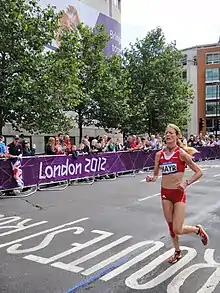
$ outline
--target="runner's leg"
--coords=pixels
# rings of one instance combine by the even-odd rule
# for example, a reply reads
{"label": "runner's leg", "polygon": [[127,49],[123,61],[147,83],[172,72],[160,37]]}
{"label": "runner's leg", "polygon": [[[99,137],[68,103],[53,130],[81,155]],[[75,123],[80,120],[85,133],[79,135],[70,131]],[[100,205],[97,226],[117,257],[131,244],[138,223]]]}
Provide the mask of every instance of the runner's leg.
{"label": "runner's leg", "polygon": [[195,233],[200,236],[201,240],[204,245],[207,245],[209,240],[209,238],[207,234],[201,225],[195,226],[184,225],[185,215],[186,208],[186,204],[183,202],[178,202],[174,204],[173,221],[173,229],[175,234],[181,235],[186,234]]}
{"label": "runner's leg", "polygon": [[171,239],[174,247],[175,248],[175,252],[173,256],[167,260],[171,263],[174,263],[178,261],[181,257],[181,253],[179,241],[179,235],[175,234],[173,230],[173,214],[174,206],[172,202],[168,200],[162,200],[162,204],[164,215],[170,230]]}

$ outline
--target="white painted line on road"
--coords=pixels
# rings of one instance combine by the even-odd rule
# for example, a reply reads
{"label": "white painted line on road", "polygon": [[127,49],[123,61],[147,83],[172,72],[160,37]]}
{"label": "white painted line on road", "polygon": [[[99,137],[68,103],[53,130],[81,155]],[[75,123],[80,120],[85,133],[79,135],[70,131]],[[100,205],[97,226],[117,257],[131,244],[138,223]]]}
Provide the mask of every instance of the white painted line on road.
{"label": "white painted line on road", "polygon": [[100,236],[96,237],[91,240],[84,243],[83,244],[79,243],[72,243],[73,248],[69,249],[65,251],[52,256],[48,258],[39,256],[37,255],[33,255],[31,254],[24,257],[26,259],[40,263],[44,264],[48,264],[57,260],[61,258],[65,257],[83,249],[89,247],[89,246],[97,243],[113,235],[113,233],[99,230],[93,230],[90,232],[98,234],[102,236]]}
{"label": "white painted line on road", "polygon": [[212,176],[215,177],[215,178],[220,176],[220,174],[216,174]]}
{"label": "white painted line on road", "polygon": [[108,258],[82,272],[82,275],[90,275],[96,272],[110,264],[126,256],[132,252],[146,245],[154,245],[151,249],[149,254],[149,249],[140,255],[136,256],[133,260],[132,258],[132,263],[128,262],[130,263],[129,267],[127,265],[125,269],[121,268],[119,272],[119,273],[114,274],[110,279],[115,276],[128,269],[131,266],[143,260],[143,259],[157,251],[164,246],[164,243],[160,242],[148,241],[142,241],[131,246]]}
{"label": "white painted line on road", "polygon": [[189,187],[198,183],[200,183],[200,180],[198,180],[194,182],[189,185]]}
{"label": "white painted line on road", "polygon": [[138,199],[139,202],[141,202],[151,198],[156,197],[160,195],[160,193],[155,194],[150,196],[146,196],[148,197]]}
{"label": "white painted line on road", "polygon": [[128,235],[121,238],[102,247],[80,258],[74,261],[67,264],[62,262],[56,262],[50,265],[53,267],[61,268],[61,269],[76,273],[78,273],[84,270],[84,268],[78,266],[78,265],[91,259],[109,250],[114,247],[118,246],[118,245],[123,243],[132,238],[133,236]]}
{"label": "white painted line on road", "polygon": [[[200,263],[198,264],[194,264],[187,268],[183,270],[176,276],[174,278],[168,285],[167,288],[167,293],[178,293],[180,292],[180,288],[182,287],[184,283],[187,279],[189,277],[198,270],[200,270],[206,268],[213,268],[214,266],[204,263]],[[215,290],[216,284],[214,284],[214,282],[210,284],[207,284],[210,286],[204,286],[196,293],[211,293]],[[207,281],[205,285],[209,282]]]}
{"label": "white painted line on road", "polygon": [[[145,201],[145,200],[153,198],[158,196],[162,193],[156,193],[158,194],[154,194],[143,198],[138,199],[139,202]],[[200,182],[200,180],[196,180],[198,181],[192,183],[192,184],[189,185],[189,187]]]}
{"label": "white painted line on road", "polygon": [[[145,178],[141,180],[139,181],[141,182],[143,182],[147,183],[146,178]],[[160,175],[159,177],[158,175],[158,179],[162,178],[162,175]],[[156,183],[154,182],[148,182],[151,183]]]}
{"label": "white painted line on road", "polygon": [[90,219],[88,218],[81,218],[81,219],[71,222],[69,222],[59,226],[57,226],[53,228],[41,231],[42,232],[37,232],[37,233],[14,240],[13,240],[9,242],[0,244],[0,248],[1,248],[18,243],[35,237],[46,234],[46,233],[58,230],[59,229],[63,228],[67,226],[71,226],[71,225]]}
{"label": "white painted line on road", "polygon": [[171,277],[179,270],[193,259],[196,257],[197,253],[195,249],[187,247],[181,247],[181,250],[187,250],[187,254],[174,265],[169,267],[159,275],[158,275],[153,279],[150,280],[145,283],[141,282],[140,284],[139,281],[141,279],[147,275],[155,269],[162,263],[166,261],[169,257],[173,255],[173,249],[171,249],[163,254],[159,256],[148,264],[128,277],[125,281],[125,284],[130,288],[136,290],[146,290],[151,289],[159,285],[170,278]]}
{"label": "white painted line on road", "polygon": [[15,225],[11,226],[4,226],[7,224],[21,220],[21,217],[16,216],[8,217],[4,217],[4,215],[0,215],[0,229],[9,229],[7,228],[13,229],[6,232],[0,233],[0,237],[8,235],[22,231],[47,223],[47,221],[43,221],[35,223],[28,225],[23,225],[31,221],[33,220],[31,219],[26,219],[19,222]]}
{"label": "white painted line on road", "polygon": [[161,248],[164,246],[164,243],[159,241],[157,241],[153,242],[154,245],[142,253],[129,260],[129,261],[112,271],[101,278],[99,279],[103,281],[108,281],[122,273],[126,271],[133,266],[138,263],[142,261],[159,250]]}
{"label": "white painted line on road", "polygon": [[80,227],[70,227],[72,228],[67,228],[58,230],[50,233],[45,236],[41,243],[33,247],[25,249],[24,249],[19,250],[18,248],[23,245],[21,244],[15,244],[11,246],[7,249],[7,252],[11,254],[17,254],[35,252],[48,246],[56,235],[57,235],[64,232],[76,230],[73,234],[78,235],[84,232],[84,229]]}
{"label": "white painted line on road", "polygon": [[200,165],[199,163],[199,166],[207,168],[219,168],[220,166],[220,165],[210,165],[212,164],[208,165]]}

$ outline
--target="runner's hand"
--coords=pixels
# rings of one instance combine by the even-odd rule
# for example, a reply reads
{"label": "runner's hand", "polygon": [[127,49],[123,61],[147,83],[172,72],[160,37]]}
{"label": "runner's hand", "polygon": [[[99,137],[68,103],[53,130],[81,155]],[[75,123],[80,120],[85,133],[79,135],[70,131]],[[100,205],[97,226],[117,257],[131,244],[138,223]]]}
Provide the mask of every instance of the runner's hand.
{"label": "runner's hand", "polygon": [[184,191],[188,185],[187,182],[179,182],[178,184],[177,182],[178,189],[180,189]]}
{"label": "runner's hand", "polygon": [[153,176],[148,175],[146,178],[146,182],[152,182],[153,180]]}

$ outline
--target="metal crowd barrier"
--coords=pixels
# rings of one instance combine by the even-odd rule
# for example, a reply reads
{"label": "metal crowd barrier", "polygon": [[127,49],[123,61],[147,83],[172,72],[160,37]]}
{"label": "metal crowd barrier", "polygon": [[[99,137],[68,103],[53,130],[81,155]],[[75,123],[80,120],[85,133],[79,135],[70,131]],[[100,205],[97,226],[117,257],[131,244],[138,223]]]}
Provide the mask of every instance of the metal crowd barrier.
{"label": "metal crowd barrier", "polygon": [[[113,181],[118,178],[129,177],[127,176],[134,177],[138,174],[152,170],[154,166],[154,158],[156,151],[122,151],[115,153],[105,153],[85,155],[80,155],[77,159],[73,159],[71,155],[67,156],[63,155],[59,156],[42,156],[26,157],[22,158],[22,171],[25,185],[22,191],[16,186],[16,182],[13,176],[10,160],[6,159],[0,160],[0,193],[3,193],[0,198],[24,198],[32,195],[38,191],[64,191],[68,186],[85,185],[91,185],[97,182],[102,182]],[[201,152],[195,155],[195,161],[200,161],[216,159],[220,159],[220,147],[202,147],[197,149]],[[20,191],[20,193],[16,195],[3,195],[10,191],[16,192]]]}

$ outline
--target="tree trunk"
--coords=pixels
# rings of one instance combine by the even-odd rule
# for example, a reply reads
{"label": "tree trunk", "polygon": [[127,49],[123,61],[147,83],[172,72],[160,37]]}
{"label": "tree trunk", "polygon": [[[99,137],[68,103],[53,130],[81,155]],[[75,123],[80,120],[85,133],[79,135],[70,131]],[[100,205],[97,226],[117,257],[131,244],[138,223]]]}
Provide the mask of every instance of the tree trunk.
{"label": "tree trunk", "polygon": [[82,123],[79,122],[78,126],[79,128],[79,141],[81,144],[82,140],[82,125],[83,127]]}
{"label": "tree trunk", "polygon": [[152,130],[152,118],[150,114],[149,113],[148,127],[148,132],[150,136],[152,133],[151,134]]}
{"label": "tree trunk", "polygon": [[3,128],[5,124],[4,122],[3,113],[2,109],[0,107],[0,135],[2,135]]}
{"label": "tree trunk", "polygon": [[83,123],[83,119],[81,111],[78,111],[78,117],[79,115],[78,121],[79,135],[79,143],[81,143],[82,139],[82,133]]}

